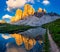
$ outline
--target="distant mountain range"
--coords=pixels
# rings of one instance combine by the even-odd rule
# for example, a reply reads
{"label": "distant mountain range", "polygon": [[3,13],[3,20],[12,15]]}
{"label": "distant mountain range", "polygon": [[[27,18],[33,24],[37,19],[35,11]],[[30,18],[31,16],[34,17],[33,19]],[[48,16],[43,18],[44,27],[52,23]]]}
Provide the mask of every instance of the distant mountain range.
{"label": "distant mountain range", "polygon": [[37,17],[42,17],[44,15],[55,16],[60,16],[59,14],[52,12],[48,13],[40,12],[36,12],[33,14]]}
{"label": "distant mountain range", "polygon": [[10,24],[19,25],[25,25],[36,26],[40,26],[44,24],[48,23],[60,18],[60,16],[58,14],[54,13],[50,12],[52,13],[42,13],[44,12],[40,13],[36,12],[35,13],[33,16],[26,17],[26,18],[13,23]]}

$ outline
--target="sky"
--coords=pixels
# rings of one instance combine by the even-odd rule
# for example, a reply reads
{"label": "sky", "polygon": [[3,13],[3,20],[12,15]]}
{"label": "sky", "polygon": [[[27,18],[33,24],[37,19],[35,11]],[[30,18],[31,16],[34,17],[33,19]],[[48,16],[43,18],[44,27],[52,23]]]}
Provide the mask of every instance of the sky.
{"label": "sky", "polygon": [[23,6],[28,3],[28,4],[32,5],[35,9],[37,12],[38,8],[46,9],[48,13],[49,12],[54,12],[60,14],[60,0],[0,0],[0,20],[5,19],[10,19],[13,15],[14,17],[15,12],[18,8],[23,9]]}

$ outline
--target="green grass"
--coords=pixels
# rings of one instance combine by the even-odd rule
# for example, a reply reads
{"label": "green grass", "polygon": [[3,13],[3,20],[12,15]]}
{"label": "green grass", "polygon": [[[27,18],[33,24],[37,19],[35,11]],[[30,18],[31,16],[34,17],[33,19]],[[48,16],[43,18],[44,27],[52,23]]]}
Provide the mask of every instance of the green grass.
{"label": "green grass", "polygon": [[49,32],[53,35],[51,35],[53,39],[60,48],[60,19],[57,20],[53,22],[51,22],[47,24],[42,25],[43,28],[47,28],[51,31]]}
{"label": "green grass", "polygon": [[47,33],[44,35],[44,49],[45,51],[43,52],[50,52],[50,46]]}
{"label": "green grass", "polygon": [[22,25],[18,26],[19,25],[13,25],[5,23],[6,24],[0,24],[0,33],[14,33],[22,31],[20,32],[22,32],[27,30],[31,28],[35,28],[35,27]]}

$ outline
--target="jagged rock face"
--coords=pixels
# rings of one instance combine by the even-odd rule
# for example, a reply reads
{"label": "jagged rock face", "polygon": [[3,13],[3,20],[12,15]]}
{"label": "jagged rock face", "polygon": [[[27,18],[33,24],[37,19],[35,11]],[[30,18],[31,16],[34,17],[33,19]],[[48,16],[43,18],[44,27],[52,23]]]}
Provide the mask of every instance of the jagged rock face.
{"label": "jagged rock face", "polygon": [[15,16],[11,18],[11,22],[13,22],[13,23],[18,21],[22,19],[24,19],[29,16],[32,15],[34,15],[35,11],[33,7],[31,5],[27,4],[24,6],[24,10],[23,13],[21,9],[17,9],[16,12]]}
{"label": "jagged rock face", "polygon": [[38,13],[43,13],[41,12],[46,13],[46,9],[42,10],[44,9],[40,8],[38,9]]}
{"label": "jagged rock face", "polygon": [[39,8],[38,11],[39,12],[41,13],[42,12],[42,8]]}
{"label": "jagged rock face", "polygon": [[18,9],[17,10],[15,16],[11,18],[11,22],[16,22],[20,20],[21,18],[22,20],[22,10]]}
{"label": "jagged rock face", "polygon": [[34,9],[31,5],[27,4],[24,6],[23,17],[26,17],[34,14],[35,10]]}
{"label": "jagged rock face", "polygon": [[22,17],[22,10],[18,9],[16,12],[15,17],[16,15],[16,17],[21,19]]}
{"label": "jagged rock face", "polygon": [[44,14],[42,11],[41,13],[35,12],[34,15],[39,18],[43,16]]}
{"label": "jagged rock face", "polygon": [[37,13],[36,11],[34,14],[36,17],[42,17],[45,13],[46,15],[46,10],[44,8],[44,10],[41,8],[39,8]]}
{"label": "jagged rock face", "polygon": [[39,17],[43,16],[46,12],[45,8],[44,10],[41,8],[39,8],[37,13],[36,14],[35,10],[31,5],[27,4],[24,6],[24,11],[20,10],[22,9],[17,9],[16,12],[15,17],[14,15],[11,19],[11,23],[14,23],[20,20],[25,19],[27,19],[25,18],[33,15],[34,15],[38,17]]}
{"label": "jagged rock face", "polygon": [[51,22],[59,18],[60,18],[59,16],[55,16],[43,15],[43,16],[39,18],[35,16],[30,16],[23,20],[21,20],[15,23],[11,23],[13,24],[18,25],[25,25],[36,26],[40,26],[47,23]]}
{"label": "jagged rock face", "polygon": [[[24,6],[24,11],[22,13],[22,10],[18,9],[16,12],[15,17],[14,15],[11,19],[11,24],[20,25],[24,25],[37,26],[41,26],[43,24],[48,23],[55,20],[59,18],[56,14],[55,17],[53,14],[49,15],[51,14],[46,15],[44,14],[47,14],[45,8],[44,10],[41,8],[38,9],[38,13],[37,11],[36,13],[34,9],[31,5],[27,4]],[[54,16],[51,16],[52,15]]]}
{"label": "jagged rock face", "polygon": [[15,22],[15,17],[16,16],[12,17],[10,21],[11,21],[11,23]]}
{"label": "jagged rock face", "polygon": [[24,11],[26,11],[28,15],[33,15],[35,11],[33,7],[31,5],[27,4],[24,6]]}
{"label": "jagged rock face", "polygon": [[25,19],[27,16],[28,18],[28,16],[27,12],[24,11],[22,16],[23,18],[21,19]]}

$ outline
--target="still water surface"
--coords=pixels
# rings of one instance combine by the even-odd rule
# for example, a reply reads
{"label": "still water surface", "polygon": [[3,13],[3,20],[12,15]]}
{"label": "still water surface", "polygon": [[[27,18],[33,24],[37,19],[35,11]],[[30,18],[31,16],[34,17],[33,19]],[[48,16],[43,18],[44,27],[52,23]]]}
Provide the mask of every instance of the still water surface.
{"label": "still water surface", "polygon": [[[25,37],[25,38],[29,38],[29,40],[31,39],[32,40],[32,38],[36,41],[35,44],[31,44],[31,46],[29,46],[29,43],[28,43],[29,41],[27,43],[23,43],[19,46],[16,44],[15,38],[12,37],[10,37],[10,34],[4,34],[5,35],[8,36],[9,38],[6,39],[2,36],[3,34],[0,34],[0,52],[44,52],[42,51],[43,50],[43,45],[45,44],[43,43],[43,36],[45,33],[46,32],[46,29],[44,29],[39,27],[40,28],[30,29],[24,32],[21,32],[19,34],[22,34],[23,37]],[[41,38],[39,40],[36,40],[37,38]],[[40,37],[37,37],[40,36]],[[27,49],[27,48],[29,48]],[[31,37],[31,38],[30,37]],[[28,46],[28,47],[27,46]]]}

